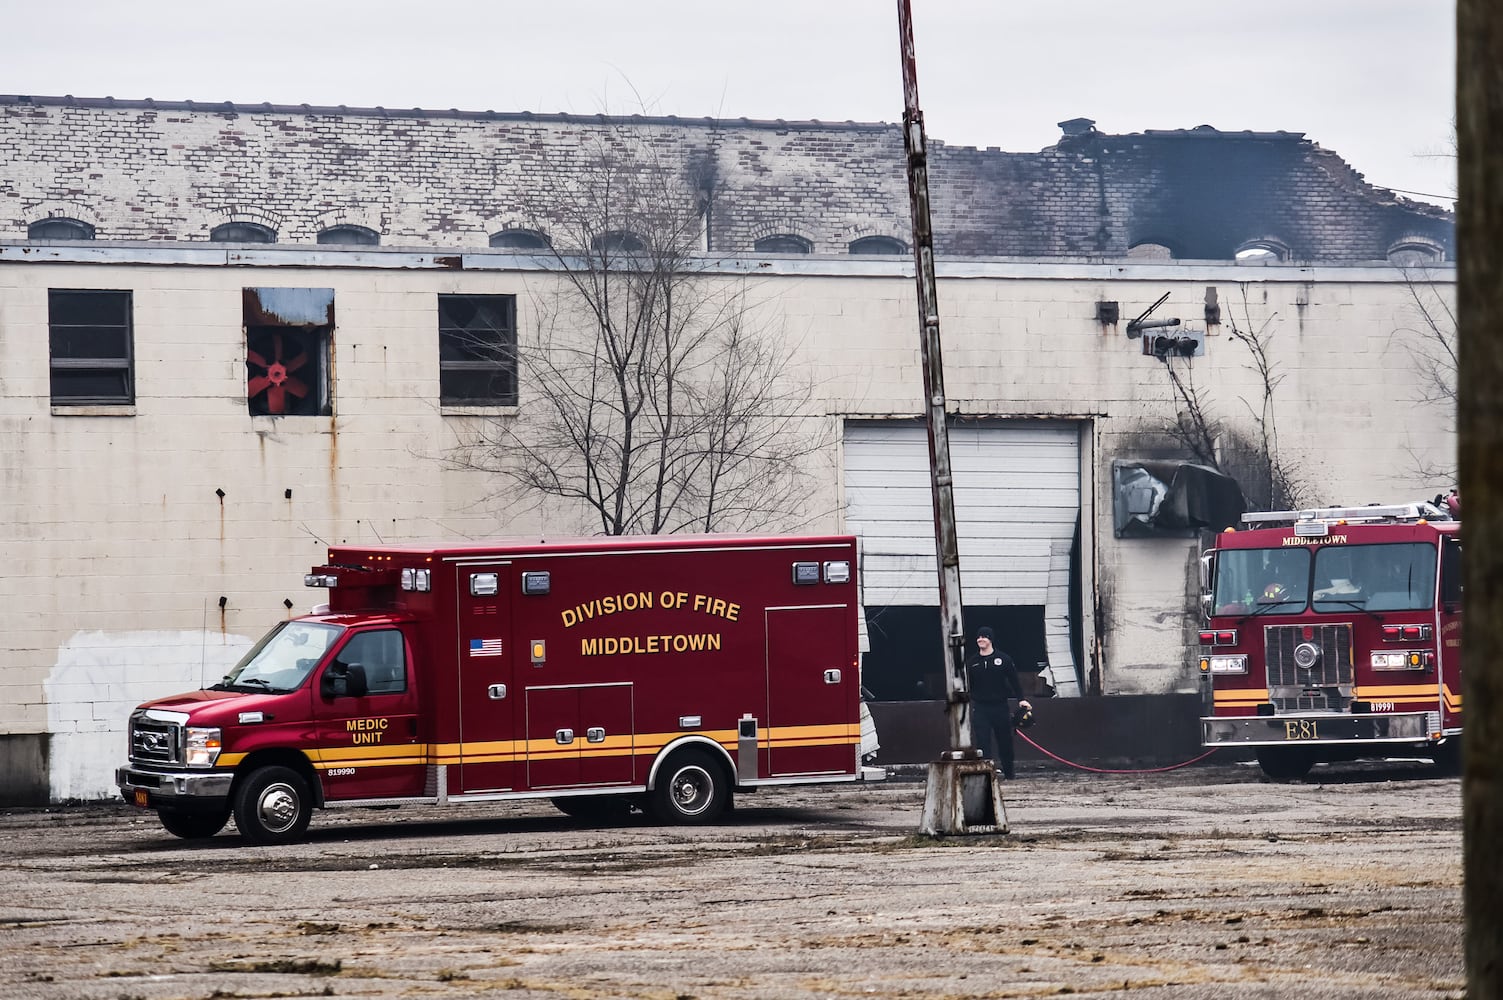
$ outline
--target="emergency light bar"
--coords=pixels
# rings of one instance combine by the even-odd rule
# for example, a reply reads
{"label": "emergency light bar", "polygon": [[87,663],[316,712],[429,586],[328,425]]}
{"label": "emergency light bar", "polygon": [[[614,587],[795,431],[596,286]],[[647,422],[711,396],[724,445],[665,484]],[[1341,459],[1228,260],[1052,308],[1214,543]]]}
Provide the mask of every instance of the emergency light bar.
{"label": "emergency light bar", "polygon": [[1284,511],[1251,512],[1242,514],[1242,524],[1270,526],[1283,523],[1294,523],[1297,535],[1317,536],[1326,533],[1317,529],[1317,525],[1342,522],[1349,523],[1380,521],[1415,522],[1422,520],[1450,520],[1440,510],[1427,503],[1411,503],[1398,505],[1377,505],[1357,507],[1316,508]]}
{"label": "emergency light bar", "polygon": [[306,574],[304,578],[304,585],[311,588],[322,587],[332,588],[338,586],[338,579],[337,575],[331,574]]}
{"label": "emergency light bar", "polygon": [[431,591],[431,570],[426,568],[417,569],[411,568],[405,568],[401,570],[400,586],[403,591],[426,592]]}

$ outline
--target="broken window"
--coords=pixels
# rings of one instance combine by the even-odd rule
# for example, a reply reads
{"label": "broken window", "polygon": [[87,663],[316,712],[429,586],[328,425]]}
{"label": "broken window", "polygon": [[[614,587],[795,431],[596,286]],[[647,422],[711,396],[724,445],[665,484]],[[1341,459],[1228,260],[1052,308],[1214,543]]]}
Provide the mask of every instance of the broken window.
{"label": "broken window", "polygon": [[1236,524],[1246,509],[1246,502],[1236,480],[1206,466],[1171,460],[1116,460],[1112,464],[1114,529],[1115,537],[1192,536],[1201,530],[1218,531]]}
{"label": "broken window", "polygon": [[1280,242],[1266,239],[1250,241],[1242,245],[1235,251],[1234,258],[1238,263],[1270,263],[1290,260],[1291,255],[1289,248]]}
{"label": "broken window", "polygon": [[48,289],[51,403],[56,406],[112,404],[134,403],[132,345],[132,292],[124,291]]}
{"label": "broken window", "polygon": [[617,230],[598,235],[592,239],[592,249],[597,251],[610,252],[641,253],[646,250],[646,241],[636,234],[625,230]]}
{"label": "broken window", "polygon": [[756,253],[777,254],[808,254],[812,252],[812,243],[808,239],[792,234],[778,234],[755,240],[754,249]]}
{"label": "broken window", "polygon": [[1425,240],[1417,239],[1397,242],[1387,252],[1387,261],[1398,267],[1418,267],[1441,262],[1444,258],[1444,251],[1440,246]]}
{"label": "broken window", "polygon": [[243,243],[264,243],[268,244],[276,242],[276,232],[270,228],[259,224],[246,222],[232,222],[217,226],[210,232],[210,240],[214,242]]}
{"label": "broken window", "polygon": [[517,405],[517,359],[515,321],[515,297],[510,295],[438,295],[440,363],[440,404],[445,405]]}
{"label": "broken window", "polygon": [[247,400],[249,413],[254,416],[279,416],[286,415],[326,416],[332,413],[328,374],[334,315],[334,294],[332,289],[305,288],[247,288],[243,290],[243,310],[246,335]]}
{"label": "broken window", "polygon": [[317,243],[328,245],[379,245],[379,235],[374,231],[365,227],[353,225],[338,225],[321,230],[317,236]]}
{"label": "broken window", "polygon": [[524,229],[512,229],[495,233],[488,239],[491,248],[524,251],[548,249],[552,244],[545,235],[537,231]]}
{"label": "broken window", "polygon": [[894,255],[907,253],[908,248],[903,242],[894,238],[885,236],[866,236],[850,242],[848,249],[849,253],[855,255]]}
{"label": "broken window", "polygon": [[29,225],[27,235],[28,240],[91,240],[95,238],[95,231],[93,226],[77,220],[66,218],[50,218]]}

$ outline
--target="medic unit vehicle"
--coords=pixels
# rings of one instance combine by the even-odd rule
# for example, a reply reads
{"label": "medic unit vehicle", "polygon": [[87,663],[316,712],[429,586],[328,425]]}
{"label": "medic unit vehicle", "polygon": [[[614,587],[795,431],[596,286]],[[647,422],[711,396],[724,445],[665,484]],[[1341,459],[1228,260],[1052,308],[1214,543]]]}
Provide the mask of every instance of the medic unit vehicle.
{"label": "medic unit vehicle", "polygon": [[156,811],[168,832],[184,838],[213,837],[232,817],[250,843],[285,843],[303,834],[314,808],[463,803],[545,797],[568,815],[598,820],[624,819],[635,804],[666,822],[706,824],[730,806],[733,793],[774,785],[877,779],[881,769],[863,767],[855,539],[851,537],[638,536],[556,542],[429,547],[333,547],[304,583],[328,589],[328,604],[276,626],[217,684],[136,708],[129,721],[129,763],[115,775],[126,802]]}
{"label": "medic unit vehicle", "polygon": [[1459,767],[1462,720],[1461,609],[1462,575],[1460,523],[1429,503],[1245,514],[1243,530],[1226,529],[1202,558],[1202,604],[1207,627],[1199,633],[1203,744],[1252,747],[1265,774],[1277,780],[1301,779],[1316,762],[1408,754],[1428,755],[1444,767]]}

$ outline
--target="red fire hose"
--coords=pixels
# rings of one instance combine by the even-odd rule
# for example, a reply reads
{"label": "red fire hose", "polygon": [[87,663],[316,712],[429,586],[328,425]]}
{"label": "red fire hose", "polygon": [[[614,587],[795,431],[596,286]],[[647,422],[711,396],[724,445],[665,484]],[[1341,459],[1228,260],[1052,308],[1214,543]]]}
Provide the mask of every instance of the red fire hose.
{"label": "red fire hose", "polygon": [[1199,756],[1183,762],[1163,767],[1135,769],[1112,769],[1092,767],[1067,760],[1041,746],[1021,730],[1015,730],[1015,734],[1042,753],[1054,760],[1073,768],[1095,773],[1114,774],[1134,774],[1172,771],[1198,762],[1218,751],[1220,747],[1214,747]]}

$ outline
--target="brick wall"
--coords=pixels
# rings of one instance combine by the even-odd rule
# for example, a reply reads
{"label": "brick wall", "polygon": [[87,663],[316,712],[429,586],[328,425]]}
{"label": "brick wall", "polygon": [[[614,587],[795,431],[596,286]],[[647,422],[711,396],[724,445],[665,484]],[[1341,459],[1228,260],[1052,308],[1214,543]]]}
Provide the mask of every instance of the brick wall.
{"label": "brick wall", "polygon": [[[850,240],[871,234],[909,239],[909,209],[900,129],[884,124],[736,121],[193,104],[0,96],[0,154],[9,166],[0,183],[0,240],[25,238],[27,224],[52,215],[96,224],[100,240],[205,241],[214,225],[251,220],[276,229],[280,242],[311,242],[324,227],[348,222],[374,229],[386,245],[485,246],[489,235],[509,225],[557,231],[569,225],[569,203],[611,157],[661,167],[661,179],[688,205],[705,189],[714,190],[708,237],[713,252],[749,253],[759,237],[788,233],[810,240],[814,253],[845,253]],[[1223,133],[1206,128],[1116,136],[1091,131],[1036,153],[931,145],[931,194],[937,252],[950,256],[1119,256],[1141,241],[1164,243],[1182,259],[1228,259],[1249,240],[1273,239],[1288,247],[1293,259],[1315,261],[1378,260],[1397,241],[1422,236],[1454,255],[1454,220],[1448,213],[1371,188],[1343,160],[1294,133]]]}

